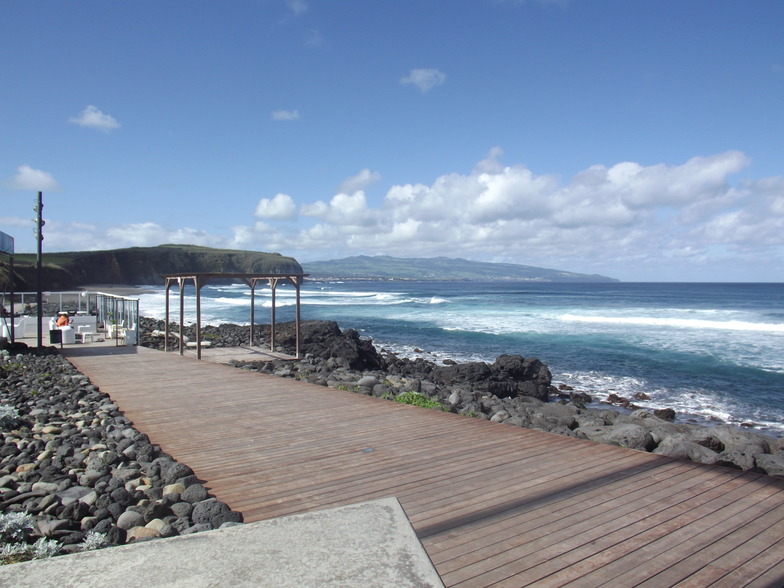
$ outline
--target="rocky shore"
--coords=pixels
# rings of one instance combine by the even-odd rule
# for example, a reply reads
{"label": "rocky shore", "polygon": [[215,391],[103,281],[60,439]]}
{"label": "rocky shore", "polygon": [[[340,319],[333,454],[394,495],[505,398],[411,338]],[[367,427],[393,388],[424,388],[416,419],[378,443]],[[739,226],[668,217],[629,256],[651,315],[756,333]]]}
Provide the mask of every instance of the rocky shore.
{"label": "rocky shore", "polygon": [[9,555],[20,541],[28,545],[44,540],[57,551],[68,553],[82,550],[87,546],[117,545],[154,538],[188,534],[242,522],[242,516],[211,496],[189,467],[176,461],[152,444],[146,435],[136,430],[114,403],[52,348],[36,351],[18,345],[0,352],[0,511],[0,541]]}
{"label": "rocky shore", "polygon": [[[634,405],[639,399],[615,398],[615,405],[594,403],[588,394],[579,391],[553,388],[550,370],[541,361],[514,355],[502,355],[491,364],[476,362],[459,364],[447,360],[440,365],[423,359],[406,359],[384,350],[379,350],[353,330],[342,332],[336,323],[329,321],[307,321],[302,323],[301,346],[303,359],[298,361],[232,362],[237,367],[394,400],[403,393],[415,392],[440,405],[443,410],[475,418],[635,449],[706,464],[714,464],[776,476],[784,476],[784,438],[775,438],[756,431],[723,424],[708,426],[681,421],[672,409],[655,410]],[[248,344],[248,328],[235,325],[203,328],[203,337],[216,347]],[[276,342],[279,352],[295,353],[293,324],[278,326]],[[149,331],[163,328],[163,322],[146,319],[142,322],[142,344],[162,347],[162,341],[149,338]],[[268,327],[257,326],[253,338],[263,346],[269,345]]]}

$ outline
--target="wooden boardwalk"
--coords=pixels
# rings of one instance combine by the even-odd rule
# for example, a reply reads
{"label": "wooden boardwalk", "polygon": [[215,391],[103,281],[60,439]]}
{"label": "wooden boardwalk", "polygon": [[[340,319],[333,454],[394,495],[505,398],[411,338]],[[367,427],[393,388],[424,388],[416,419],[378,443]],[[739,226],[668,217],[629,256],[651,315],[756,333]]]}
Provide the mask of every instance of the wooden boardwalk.
{"label": "wooden boardwalk", "polygon": [[135,425],[175,458],[189,465],[218,498],[243,513],[248,522],[390,496],[398,498],[447,586],[740,586],[784,586],[784,479],[685,462],[634,451],[414,407],[141,348],[102,348],[85,345],[64,350],[65,356],[118,404]]}

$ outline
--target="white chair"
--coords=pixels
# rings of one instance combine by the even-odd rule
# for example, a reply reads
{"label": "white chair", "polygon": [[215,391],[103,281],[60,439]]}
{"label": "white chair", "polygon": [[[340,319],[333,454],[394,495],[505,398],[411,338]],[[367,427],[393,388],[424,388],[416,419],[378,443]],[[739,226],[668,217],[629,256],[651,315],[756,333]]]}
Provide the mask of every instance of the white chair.
{"label": "white chair", "polygon": [[77,334],[81,339],[82,343],[86,343],[88,338],[92,343],[93,338],[96,333],[90,330],[90,325],[82,325],[77,327]]}
{"label": "white chair", "polygon": [[121,329],[120,334],[120,338],[124,339],[125,346],[132,346],[136,344],[136,333],[135,329]]}

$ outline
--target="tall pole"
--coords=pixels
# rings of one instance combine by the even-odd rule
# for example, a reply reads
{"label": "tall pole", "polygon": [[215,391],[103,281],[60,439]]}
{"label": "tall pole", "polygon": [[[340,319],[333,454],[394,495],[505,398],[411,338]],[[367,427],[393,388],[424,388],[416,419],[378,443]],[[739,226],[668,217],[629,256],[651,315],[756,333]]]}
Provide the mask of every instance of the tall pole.
{"label": "tall pole", "polygon": [[15,309],[14,303],[15,293],[15,285],[14,262],[13,252],[10,257],[10,266],[9,270],[10,282],[10,328],[11,342],[15,343],[15,329],[14,325]]}
{"label": "tall pole", "polygon": [[43,317],[43,302],[42,298],[43,284],[42,257],[42,243],[43,239],[42,228],[45,224],[42,217],[42,211],[43,207],[42,198],[42,193],[40,190],[37,195],[37,203],[35,209],[37,213],[36,229],[37,245],[37,318],[38,325],[37,328],[37,345],[39,348],[43,347],[43,331],[42,327]]}

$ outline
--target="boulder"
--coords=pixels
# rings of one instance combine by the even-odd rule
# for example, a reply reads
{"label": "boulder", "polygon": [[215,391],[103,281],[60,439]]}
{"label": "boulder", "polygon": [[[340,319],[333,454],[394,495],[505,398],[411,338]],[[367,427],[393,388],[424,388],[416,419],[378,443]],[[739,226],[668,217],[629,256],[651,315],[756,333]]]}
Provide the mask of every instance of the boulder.
{"label": "boulder", "polygon": [[772,476],[777,476],[784,477],[784,451],[777,451],[776,453],[770,454],[759,454],[755,456],[755,459],[757,468]]}
{"label": "boulder", "polygon": [[600,427],[591,426],[587,427],[580,427],[574,430],[576,437],[629,448],[633,449],[649,451],[655,447],[655,443],[649,432],[644,428],[636,424],[624,423],[620,424]]}
{"label": "boulder", "polygon": [[129,531],[135,527],[142,526],[146,524],[144,517],[141,513],[131,510],[127,510],[121,514],[117,520],[117,526],[122,529]]}
{"label": "boulder", "polygon": [[361,387],[365,387],[372,388],[380,383],[375,376],[364,376],[358,380],[356,385]]}
{"label": "boulder", "polygon": [[714,437],[721,441],[726,448],[739,447],[747,447],[753,445],[759,447],[754,453],[769,453],[771,450],[771,443],[775,443],[774,439],[764,434],[754,431],[744,430],[727,424],[715,426],[709,429]]}
{"label": "boulder", "polygon": [[206,499],[208,495],[207,490],[200,484],[194,484],[187,487],[185,491],[181,493],[180,500],[190,503],[197,503]]}
{"label": "boulder", "polygon": [[493,365],[498,370],[500,379],[509,379],[517,381],[532,381],[549,386],[552,378],[549,369],[539,360],[534,358],[526,359],[519,355],[505,355],[498,356]]}
{"label": "boulder", "polygon": [[697,463],[710,464],[715,463],[718,455],[716,452],[691,441],[684,440],[673,437],[668,437],[654,449],[652,453],[681,459],[688,459]]}
{"label": "boulder", "polygon": [[439,385],[451,387],[461,384],[471,384],[480,388],[488,382],[493,373],[488,363],[482,362],[469,362],[466,363],[440,367],[436,368],[432,374],[433,381]]}
{"label": "boulder", "polygon": [[[342,358],[346,360],[349,368],[357,370],[374,370],[383,369],[387,364],[377,351],[370,340],[361,339],[358,332],[352,328],[343,333],[335,321],[303,321],[301,325],[300,344],[301,353],[324,359],[333,358]],[[293,323],[286,323],[278,326],[276,342],[289,353],[294,353],[296,342],[296,336]]]}
{"label": "boulder", "polygon": [[126,542],[137,542],[157,538],[161,536],[157,530],[141,526],[137,526],[127,531]]}
{"label": "boulder", "polygon": [[763,453],[757,445],[735,445],[718,454],[715,464],[743,470],[753,470],[756,465],[755,455]]}
{"label": "boulder", "polygon": [[201,501],[195,504],[191,517],[194,523],[198,524],[203,523],[211,523],[213,518],[216,517],[229,510],[228,506],[214,498]]}

